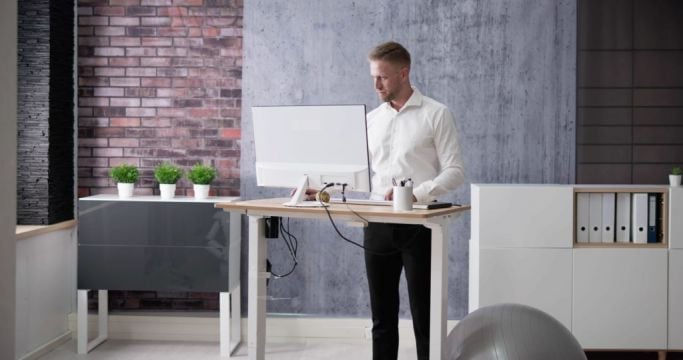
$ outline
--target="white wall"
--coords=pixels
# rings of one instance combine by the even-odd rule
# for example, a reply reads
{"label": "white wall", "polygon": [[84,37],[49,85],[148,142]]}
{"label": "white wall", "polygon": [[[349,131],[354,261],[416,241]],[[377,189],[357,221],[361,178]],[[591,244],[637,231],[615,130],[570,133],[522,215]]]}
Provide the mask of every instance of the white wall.
{"label": "white wall", "polygon": [[69,331],[68,316],[72,312],[76,291],[76,226],[69,229],[60,230],[16,241],[16,353],[18,358],[63,335]]}
{"label": "white wall", "polygon": [[17,1],[0,1],[0,58],[0,114],[0,170],[0,226],[0,320],[0,359],[13,359],[15,355],[15,244],[16,218],[16,107],[17,85],[16,81],[17,71]]}

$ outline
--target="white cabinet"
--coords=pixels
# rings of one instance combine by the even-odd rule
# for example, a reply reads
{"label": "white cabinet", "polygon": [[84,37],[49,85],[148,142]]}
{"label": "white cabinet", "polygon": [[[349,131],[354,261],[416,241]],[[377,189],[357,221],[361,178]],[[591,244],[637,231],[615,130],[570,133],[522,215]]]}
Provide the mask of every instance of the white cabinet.
{"label": "white cabinet", "polygon": [[478,306],[486,306],[498,303],[523,303],[547,312],[564,324],[567,328],[571,329],[571,292],[572,288],[571,273],[565,270],[571,268],[572,256],[572,249],[484,249],[480,251],[480,282],[492,285],[484,286],[479,293],[479,299]]}
{"label": "white cabinet", "polygon": [[619,248],[615,249],[601,248],[599,249],[575,249],[573,265],[573,299],[572,332],[583,347],[589,349],[666,349],[667,343],[667,259],[667,249],[637,249]]}
{"label": "white cabinet", "polygon": [[[683,189],[660,186],[615,185],[599,186],[569,185],[548,185],[472,184],[472,212],[470,250],[470,311],[492,304],[510,302],[525,304],[545,311],[565,325],[586,349],[683,350],[683,220]],[[575,194],[580,192],[627,193],[661,193],[669,196],[664,203],[664,234],[660,243],[650,244],[615,243],[575,244],[576,210]]]}
{"label": "white cabinet", "polygon": [[669,251],[669,275],[668,279],[669,283],[669,312],[668,335],[668,348],[674,350],[683,350],[683,249],[673,249]]}

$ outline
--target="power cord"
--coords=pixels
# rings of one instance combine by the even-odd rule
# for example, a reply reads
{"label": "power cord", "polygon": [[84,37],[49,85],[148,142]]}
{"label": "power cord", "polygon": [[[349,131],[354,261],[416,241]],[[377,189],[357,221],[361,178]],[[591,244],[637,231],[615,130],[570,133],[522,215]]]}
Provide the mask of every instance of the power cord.
{"label": "power cord", "polygon": [[273,277],[277,279],[286,277],[292,274],[296,268],[298,264],[297,256],[298,246],[298,240],[290,231],[290,218],[287,218],[287,223],[286,228],[281,220],[280,222],[280,232],[287,248],[292,258],[293,263],[291,269],[287,272],[281,275],[276,273],[272,271],[268,271],[273,275]]}

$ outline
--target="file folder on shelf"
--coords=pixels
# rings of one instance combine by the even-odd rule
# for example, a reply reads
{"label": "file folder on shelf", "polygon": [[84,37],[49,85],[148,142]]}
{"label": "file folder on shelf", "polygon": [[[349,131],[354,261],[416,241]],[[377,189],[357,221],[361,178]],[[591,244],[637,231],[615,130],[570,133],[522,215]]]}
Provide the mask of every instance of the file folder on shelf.
{"label": "file folder on shelf", "polygon": [[648,193],[648,220],[647,243],[656,243],[658,239],[657,222],[657,210],[658,206],[657,195],[656,193]]}
{"label": "file folder on shelf", "polygon": [[602,193],[590,193],[589,200],[590,204],[589,217],[589,224],[590,228],[589,235],[589,243],[601,243],[602,241],[602,201]]}
{"label": "file folder on shelf", "polygon": [[632,197],[632,233],[633,243],[638,243],[642,244],[647,243],[648,207],[648,193],[634,193]]}
{"label": "file folder on shelf", "polygon": [[630,243],[631,221],[631,193],[617,193],[616,198],[616,217],[615,232],[616,242],[623,243]]}
{"label": "file folder on shelf", "polygon": [[602,193],[602,220],[601,235],[603,243],[613,243],[615,240],[615,233],[614,229],[615,223],[615,193]]}
{"label": "file folder on shelf", "polygon": [[589,193],[577,193],[576,218],[576,241],[579,243],[589,243],[589,212],[590,210]]}

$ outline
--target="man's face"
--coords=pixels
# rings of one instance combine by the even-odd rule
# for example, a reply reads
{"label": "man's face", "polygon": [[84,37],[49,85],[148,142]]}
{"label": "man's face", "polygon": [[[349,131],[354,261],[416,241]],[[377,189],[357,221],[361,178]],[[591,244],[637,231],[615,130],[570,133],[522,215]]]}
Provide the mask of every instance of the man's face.
{"label": "man's face", "polygon": [[395,99],[400,90],[404,84],[404,80],[407,79],[407,67],[404,67],[381,60],[370,60],[370,72],[374,82],[375,89],[380,99],[384,102],[389,102]]}

